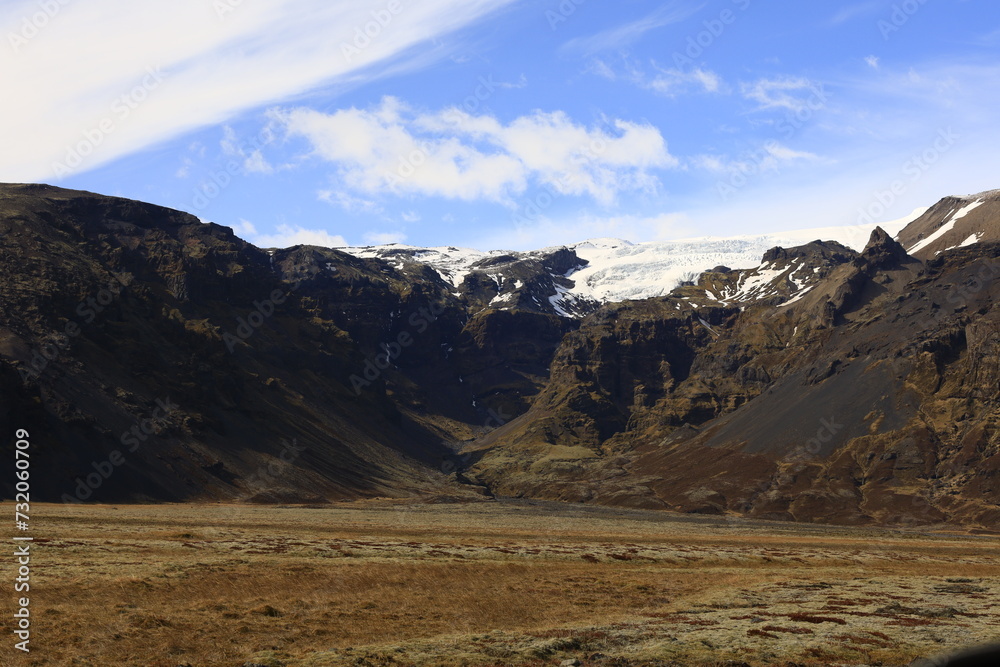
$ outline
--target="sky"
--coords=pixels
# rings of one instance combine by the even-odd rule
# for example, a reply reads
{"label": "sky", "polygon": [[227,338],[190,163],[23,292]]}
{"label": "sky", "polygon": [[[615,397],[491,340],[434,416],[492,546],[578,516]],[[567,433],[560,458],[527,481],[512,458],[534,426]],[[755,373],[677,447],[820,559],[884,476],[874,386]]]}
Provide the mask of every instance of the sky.
{"label": "sky", "polygon": [[611,236],[637,242],[708,236],[730,236],[894,220],[945,197],[999,188],[1000,8],[994,0],[862,0],[842,2],[578,0],[184,0],[148,4],[129,0],[5,0],[0,7],[0,87],[5,92],[0,138],[0,182],[38,182],[153,202],[228,226],[257,246],[405,244],[524,250]]}

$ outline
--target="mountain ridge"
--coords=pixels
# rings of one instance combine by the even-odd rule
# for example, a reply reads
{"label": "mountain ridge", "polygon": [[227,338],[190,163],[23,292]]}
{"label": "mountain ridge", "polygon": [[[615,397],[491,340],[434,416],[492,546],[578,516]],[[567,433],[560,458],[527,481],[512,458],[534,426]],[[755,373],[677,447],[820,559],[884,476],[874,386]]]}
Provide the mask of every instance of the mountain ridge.
{"label": "mountain ridge", "polygon": [[[392,260],[403,259],[428,265],[458,288],[465,277],[476,270],[476,264],[502,257],[523,258],[539,257],[564,250],[573,251],[582,262],[562,277],[575,283],[564,292],[552,295],[570,304],[581,303],[582,307],[562,309],[572,315],[588,311],[587,304],[647,298],[665,295],[682,282],[689,281],[714,266],[725,265],[734,268],[752,268],[760,264],[760,256],[774,246],[790,247],[821,239],[836,241],[860,251],[875,224],[843,227],[824,227],[765,234],[690,238],[671,241],[638,243],[616,238],[597,238],[530,251],[491,250],[483,251],[445,246],[430,248],[400,244],[338,248],[343,251],[360,257]],[[881,224],[894,235],[925,213],[927,209],[917,209],[907,217]]]}
{"label": "mountain ridge", "polygon": [[[861,251],[830,240],[767,248],[746,268],[713,265],[653,297],[603,303],[572,292],[589,248],[561,247],[523,254],[495,252],[442,272],[407,250],[388,259],[311,246],[263,250],[236,237],[230,229],[155,205],[38,185],[2,185],[0,189],[0,427],[29,428],[47,445],[37,461],[39,497],[60,500],[219,500],[303,502],[374,496],[480,499],[498,495],[831,523],[956,524],[985,529],[1000,523],[1000,341],[997,336],[1000,242],[990,224],[1000,202],[990,197],[958,219],[955,212],[979,200],[941,201],[896,235],[876,227]],[[905,251],[954,219],[956,233],[976,232],[976,243],[910,255]],[[106,464],[160,405],[173,405],[122,464]]]}

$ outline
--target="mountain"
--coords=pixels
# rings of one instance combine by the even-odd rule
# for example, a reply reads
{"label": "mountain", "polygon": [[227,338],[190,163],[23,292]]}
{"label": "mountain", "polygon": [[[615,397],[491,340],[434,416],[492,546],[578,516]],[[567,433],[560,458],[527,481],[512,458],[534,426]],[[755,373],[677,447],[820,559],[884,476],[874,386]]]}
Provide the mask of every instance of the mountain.
{"label": "mountain", "polygon": [[482,499],[490,494],[845,524],[951,523],[987,530],[1000,523],[1000,312],[997,307],[1000,243],[993,226],[1000,206],[994,195],[946,199],[893,230],[817,230],[767,237],[634,244],[609,238],[525,253],[408,247],[259,249],[236,237],[230,229],[150,204],[38,185],[1,185],[0,198],[0,428],[28,430],[38,449],[32,463],[37,497],[52,500],[230,500],[291,503],[378,496]]}
{"label": "mountain", "polygon": [[[552,379],[528,413],[468,447],[475,462],[468,474],[501,494],[780,519],[851,524],[956,522],[994,529],[1000,521],[1000,308],[1000,243],[978,243],[921,263],[879,228],[861,254],[826,244],[773,253],[757,270],[704,273],[698,287],[686,287],[666,298],[604,306],[565,339],[553,362]],[[683,294],[708,287],[699,306]],[[794,276],[822,276],[804,287]]]}
{"label": "mountain", "polygon": [[[489,305],[500,308],[525,308],[567,316],[580,316],[589,313],[600,303],[664,296],[680,283],[693,280],[704,271],[718,265],[738,269],[757,267],[763,254],[773,247],[794,247],[819,239],[834,241],[860,251],[875,225],[848,227],[811,228],[766,235],[749,235],[721,238],[709,237],[660,242],[636,243],[614,238],[593,239],[569,245],[526,252],[504,251],[482,251],[452,247],[422,248],[400,244],[339,248],[345,252],[363,258],[379,258],[402,270],[415,264],[428,266],[458,290],[475,290],[477,284],[496,283],[494,300]],[[548,274],[532,273],[538,279],[526,300],[519,297],[525,282],[521,273],[525,264],[559,255],[572,260],[554,264]],[[881,225],[894,235],[928,210],[919,208],[908,217]]]}
{"label": "mountain", "polygon": [[[463,314],[454,307],[434,308],[445,290],[437,281],[399,275],[380,262],[367,262],[334,250],[302,247],[265,252],[237,238],[229,228],[204,223],[190,215],[142,203],[43,186],[7,185],[0,187],[0,426],[6,433],[25,428],[39,448],[33,459],[32,495],[37,499],[176,500],[217,498],[277,501],[466,491],[436,471],[449,451],[434,426],[403,414],[388,397],[385,377],[370,380],[379,392],[355,392],[351,377],[363,377],[396,314],[423,311],[417,325],[435,319],[438,331],[460,331]],[[408,350],[416,374],[442,355],[439,342],[426,336]]]}
{"label": "mountain", "polygon": [[905,229],[898,238],[909,254],[922,259],[932,258],[950,249],[965,247],[980,242],[1000,241],[1000,190],[993,190],[974,195],[945,198]]}

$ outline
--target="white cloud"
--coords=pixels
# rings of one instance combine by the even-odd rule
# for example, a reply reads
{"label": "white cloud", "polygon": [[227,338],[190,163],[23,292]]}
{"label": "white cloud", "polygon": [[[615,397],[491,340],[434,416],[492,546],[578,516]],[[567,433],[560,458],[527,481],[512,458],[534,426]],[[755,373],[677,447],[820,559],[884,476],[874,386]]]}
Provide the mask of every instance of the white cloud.
{"label": "white cloud", "polygon": [[810,152],[800,151],[796,151],[776,142],[772,142],[764,148],[769,154],[779,161],[786,162],[801,160],[816,161],[821,159],[820,156]]}
{"label": "white cloud", "polygon": [[880,59],[877,56],[871,55],[864,58],[867,65],[873,69],[878,70],[879,68]]}
{"label": "white cloud", "polygon": [[767,172],[778,172],[784,164],[803,161],[810,162],[822,162],[823,158],[813,153],[804,151],[796,151],[776,141],[771,141],[764,144],[755,150],[747,151],[735,157],[731,157],[724,155],[698,155],[691,158],[688,162],[696,168],[719,174],[730,174],[734,173],[753,174]]}
{"label": "white cloud", "polygon": [[272,173],[273,167],[268,163],[259,149],[256,149],[246,156],[244,162],[244,168],[247,173]]}
{"label": "white cloud", "polygon": [[492,82],[492,84],[501,89],[521,89],[526,88],[528,84],[527,77],[522,73],[516,82]]}
{"label": "white cloud", "polygon": [[595,58],[590,63],[586,71],[611,81],[615,81],[618,77],[615,71],[605,62],[599,58]]}
{"label": "white cloud", "polygon": [[675,1],[665,5],[648,15],[638,20],[585,37],[575,38],[563,44],[559,51],[568,54],[588,56],[601,51],[623,48],[636,41],[649,31],[672,24],[680,22],[700,10],[705,4],[681,3]]}
{"label": "white cloud", "polygon": [[377,214],[382,212],[382,207],[375,202],[370,200],[353,196],[343,191],[337,190],[320,190],[317,194],[317,198],[322,201],[338,206],[349,213],[372,214]]}
{"label": "white cloud", "polygon": [[181,165],[175,173],[175,176],[180,179],[187,178],[190,174],[190,170],[194,163],[190,158],[184,157],[181,162]]}
{"label": "white cloud", "polygon": [[803,110],[815,103],[817,97],[821,102],[825,97],[821,85],[800,77],[781,77],[772,79],[763,78],[751,83],[741,83],[741,91],[744,97],[758,103],[758,110],[785,109],[795,112]]}
{"label": "white cloud", "polygon": [[723,91],[723,81],[714,71],[700,67],[687,71],[677,68],[668,68],[658,65],[655,61],[651,61],[651,74],[642,66],[627,56],[622,56],[621,73],[617,72],[607,61],[597,58],[592,60],[586,71],[611,81],[624,80],[633,84],[640,88],[651,91],[663,96],[672,98],[690,91],[715,93]]}
{"label": "white cloud", "polygon": [[686,72],[674,68],[668,69],[657,68],[657,73],[651,78],[640,81],[641,86],[655,92],[672,98],[693,84],[705,92],[719,92],[721,81],[717,74],[709,70],[699,68]]}
{"label": "white cloud", "polygon": [[404,222],[411,223],[419,222],[423,218],[420,214],[414,211],[406,211],[401,213],[401,218]]}
{"label": "white cloud", "polygon": [[235,233],[240,237],[245,239],[256,236],[258,233],[255,226],[251,222],[241,218],[237,223],[232,226]]}
{"label": "white cloud", "polygon": [[650,170],[677,166],[677,159],[669,154],[665,141],[656,127],[619,120],[608,121],[606,128],[583,126],[572,121],[565,113],[537,111],[504,124],[491,115],[474,116],[456,108],[418,115],[397,99],[388,96],[371,109],[344,109],[328,114],[305,108],[269,111],[269,117],[283,127],[289,136],[303,137],[310,143],[313,155],[336,165],[338,182],[369,197],[384,194],[433,196],[469,201],[487,200],[512,205],[514,196],[523,193],[532,182],[548,186],[561,194],[589,196],[606,205],[614,202],[619,193],[629,191],[655,191],[660,183]]}
{"label": "white cloud", "polygon": [[238,138],[234,130],[230,126],[225,126],[223,139],[219,142],[224,155],[242,160],[242,168],[247,173],[271,173],[275,170],[264,157],[260,147],[270,144],[274,138],[270,128],[266,127],[254,138],[248,141],[243,141]]}
{"label": "white cloud", "polygon": [[[7,106],[0,129],[0,181],[50,181],[75,150],[84,155],[74,171],[87,170],[203,126],[224,122],[249,109],[283,100],[331,81],[348,82],[364,68],[369,78],[380,73],[372,68],[415,67],[428,63],[427,54],[414,48],[472,23],[514,0],[429,0],[403,4],[402,13],[380,30],[358,54],[344,53],[343,45],[354,45],[355,30],[372,21],[371,12],[385,10],[385,0],[279,0],[240,3],[222,18],[207,0],[174,0],[168,4],[109,0],[90,0],[84,3],[63,3],[46,25],[15,51],[8,43],[0,52],[0,69],[4,74],[4,94],[9,99],[32,101]],[[0,15],[0,35],[20,34],[24,17],[38,11],[36,2],[7,3]],[[433,51],[433,58],[448,57],[447,48]],[[397,63],[404,52],[407,57],[403,66]]]}
{"label": "white cloud", "polygon": [[251,241],[259,247],[266,248],[272,247],[283,248],[298,245],[312,245],[324,247],[344,247],[349,245],[342,236],[329,234],[326,230],[316,229],[308,229],[295,225],[282,224],[277,227],[276,233],[257,235]]}

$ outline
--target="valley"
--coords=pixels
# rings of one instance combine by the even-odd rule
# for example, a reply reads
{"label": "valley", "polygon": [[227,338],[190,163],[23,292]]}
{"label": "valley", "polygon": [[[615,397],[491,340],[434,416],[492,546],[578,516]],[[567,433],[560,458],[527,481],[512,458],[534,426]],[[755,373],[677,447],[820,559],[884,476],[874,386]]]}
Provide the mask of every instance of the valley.
{"label": "valley", "polygon": [[[1000,591],[1000,535],[970,534],[817,526],[531,501],[417,503],[378,499],[315,506],[177,505],[40,505],[35,507],[32,654],[19,664],[140,667],[264,665],[268,667],[551,665],[574,659],[589,667],[670,666],[907,665],[912,659],[993,639],[1000,613],[992,603]],[[5,597],[0,631],[8,635],[11,624]],[[10,644],[0,647],[0,662],[11,665]]]}

